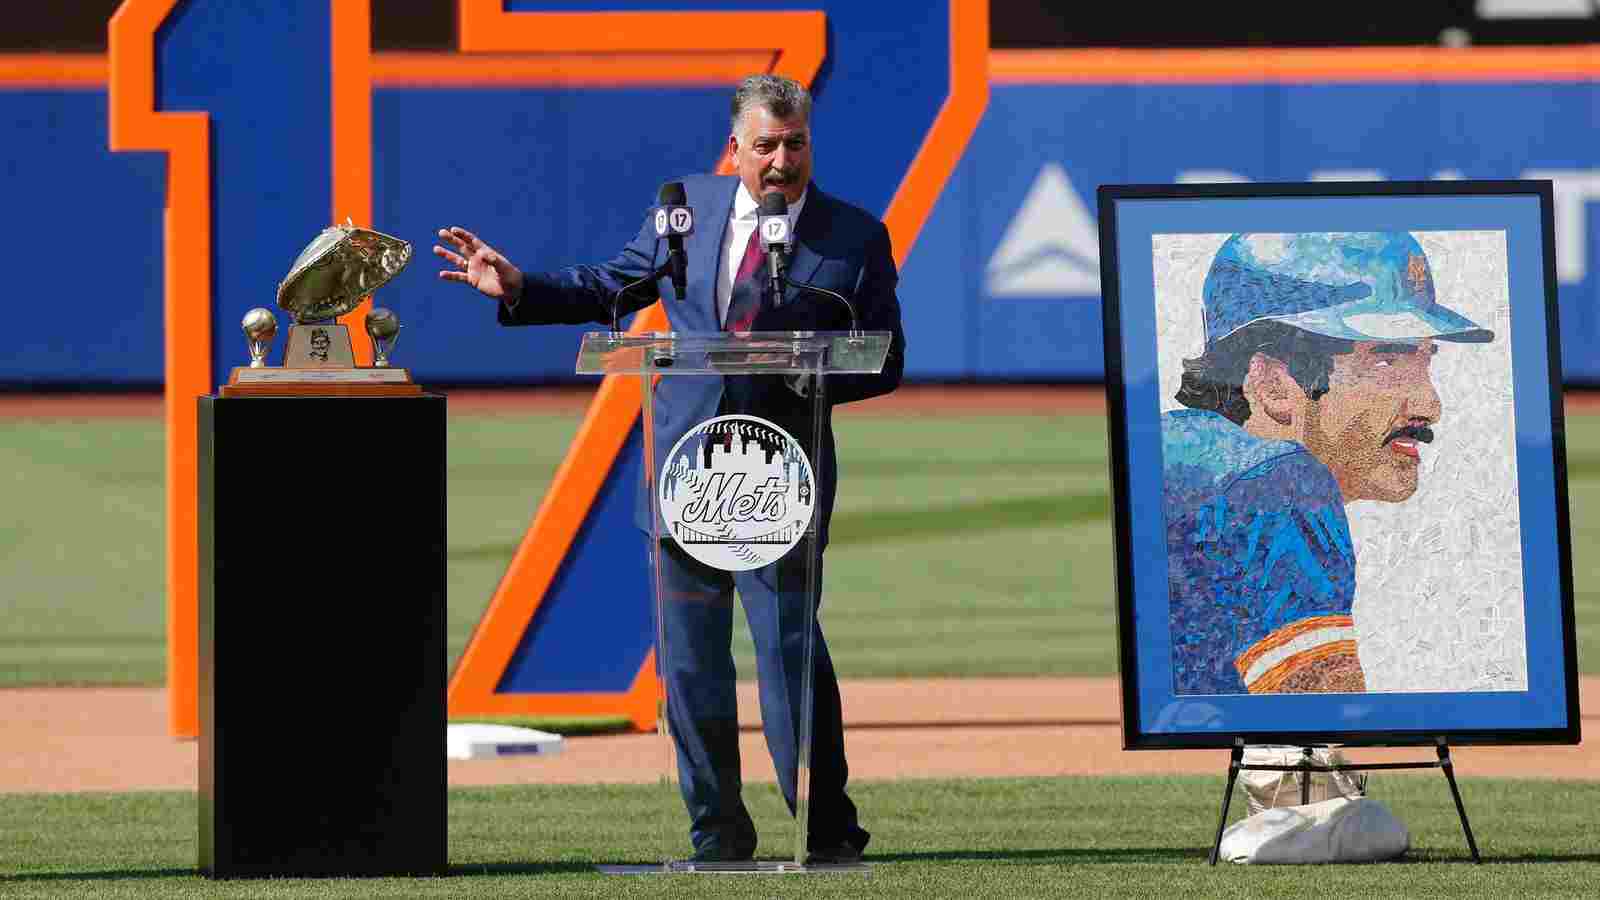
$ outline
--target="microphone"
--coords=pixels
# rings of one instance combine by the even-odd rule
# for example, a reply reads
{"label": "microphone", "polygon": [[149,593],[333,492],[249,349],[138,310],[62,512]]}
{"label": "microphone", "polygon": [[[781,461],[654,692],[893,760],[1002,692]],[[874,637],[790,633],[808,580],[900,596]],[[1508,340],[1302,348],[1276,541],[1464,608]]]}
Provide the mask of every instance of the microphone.
{"label": "microphone", "polygon": [[684,247],[683,235],[693,233],[693,214],[687,203],[685,188],[682,182],[670,182],[662,186],[658,194],[659,206],[655,213],[655,227],[658,238],[666,237],[668,248],[667,268],[676,298],[681,301],[686,298],[687,257]]}
{"label": "microphone", "polygon": [[[773,191],[763,195],[758,214],[758,228],[768,256],[769,271],[774,298],[780,297],[784,284],[791,285],[805,291],[835,299],[845,307],[851,323],[851,331],[859,330],[856,312],[851,301],[839,293],[804,282],[788,279],[786,275],[784,258],[792,238],[787,211],[787,200],[781,192]],[[857,290],[861,285],[858,277]]]}
{"label": "microphone", "polygon": [[758,229],[768,257],[769,276],[775,304],[781,296],[784,277],[784,258],[791,240],[790,225],[787,213],[787,200],[781,192],[771,191],[762,197],[758,214]]}
{"label": "microphone", "polygon": [[685,189],[682,182],[672,182],[663,185],[658,194],[658,205],[650,212],[659,250],[659,240],[666,237],[669,247],[667,258],[661,265],[619,288],[612,297],[610,305],[610,319],[613,333],[620,333],[619,305],[623,296],[633,289],[655,282],[664,275],[670,278],[677,298],[682,301],[686,296],[686,253],[683,246],[683,236],[693,233],[693,213],[687,202]]}

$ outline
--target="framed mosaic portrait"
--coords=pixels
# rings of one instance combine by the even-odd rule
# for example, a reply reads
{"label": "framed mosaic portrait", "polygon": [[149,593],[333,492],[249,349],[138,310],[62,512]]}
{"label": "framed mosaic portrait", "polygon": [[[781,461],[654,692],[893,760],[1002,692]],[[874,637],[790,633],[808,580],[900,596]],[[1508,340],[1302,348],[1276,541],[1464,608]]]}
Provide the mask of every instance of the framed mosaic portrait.
{"label": "framed mosaic portrait", "polygon": [[1458,182],[1103,186],[1098,196],[1117,574],[1124,743],[1126,748],[1227,747],[1237,743],[1370,744],[1576,743],[1579,723],[1550,183]]}

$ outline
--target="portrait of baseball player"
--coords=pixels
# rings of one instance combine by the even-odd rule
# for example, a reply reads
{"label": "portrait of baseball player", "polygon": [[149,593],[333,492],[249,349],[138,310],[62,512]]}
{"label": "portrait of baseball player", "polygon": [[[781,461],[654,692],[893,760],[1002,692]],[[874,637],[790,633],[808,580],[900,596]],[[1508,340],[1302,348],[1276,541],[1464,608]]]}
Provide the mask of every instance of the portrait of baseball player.
{"label": "portrait of baseball player", "polygon": [[[1470,281],[1455,272],[1448,281],[1471,306],[1456,309],[1417,236],[1407,232],[1157,235],[1155,245],[1163,410],[1160,423],[1174,693],[1182,695],[1390,690],[1509,689],[1526,672],[1521,626],[1519,559],[1513,448],[1510,444],[1510,367],[1503,334],[1509,321],[1503,233],[1444,233],[1428,236],[1439,258],[1474,268]],[[1435,380],[1444,367],[1452,373],[1448,403]],[[1492,364],[1474,374],[1473,354]]]}

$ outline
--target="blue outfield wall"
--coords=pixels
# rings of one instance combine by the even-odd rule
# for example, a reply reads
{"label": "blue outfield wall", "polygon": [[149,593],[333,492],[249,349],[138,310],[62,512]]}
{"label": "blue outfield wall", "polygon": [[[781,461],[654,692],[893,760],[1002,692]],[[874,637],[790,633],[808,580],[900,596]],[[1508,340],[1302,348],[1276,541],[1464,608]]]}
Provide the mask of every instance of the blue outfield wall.
{"label": "blue outfield wall", "polygon": [[1595,314],[1596,229],[1590,201],[1600,200],[1600,147],[1594,140],[1599,89],[1592,83],[1390,84],[1291,85],[995,85],[985,118],[906,264],[902,289],[910,348],[907,371],[919,376],[1099,379],[1103,373],[1094,195],[1097,184],[1171,182],[1549,178],[1555,181],[1558,279],[1565,377],[1570,381],[1600,381],[1600,343]]}
{"label": "blue outfield wall", "polygon": [[[1565,82],[1179,85],[994,85],[986,114],[904,267],[901,293],[909,341],[908,374],[911,378],[1096,379],[1103,375],[1094,190],[1098,183],[1349,179],[1552,178],[1556,186],[1557,259],[1565,375],[1570,381],[1600,381],[1600,336],[1595,314],[1596,229],[1589,201],[1600,200],[1600,147],[1594,140],[1600,84]],[[486,300],[436,280],[429,248],[435,227],[457,223],[475,229],[527,268],[602,260],[632,235],[661,181],[709,166],[726,134],[727,90],[384,88],[373,91],[375,226],[414,242],[419,258],[379,298],[409,326],[395,356],[424,382],[571,380],[578,328],[500,330]],[[161,225],[165,164],[157,154],[112,154],[107,150],[104,90],[2,90],[0,121],[9,123],[0,192],[22,244],[10,277],[9,327],[0,332],[0,384],[157,383],[161,378]],[[825,82],[817,114],[817,173],[820,186],[860,181],[838,172],[873,150],[859,110],[830,117]],[[313,215],[292,235],[244,237],[286,247],[280,266],[261,276],[259,298],[230,298],[216,313],[222,362],[246,357],[233,325],[248,305],[268,305],[294,254],[324,223]],[[245,180],[252,190],[272,191],[289,179],[328,176],[265,163]],[[881,214],[890,186],[871,197],[841,194]],[[678,130],[679,140],[652,140],[663,126]],[[671,126],[644,124],[640,109]],[[216,250],[221,265],[231,252],[226,240]],[[682,133],[705,133],[704,142],[682,141]]]}
{"label": "blue outfield wall", "polygon": [[0,153],[0,211],[9,223],[12,244],[2,300],[7,325],[0,329],[0,384],[39,381],[59,383],[159,382],[162,377],[163,216],[166,156],[154,153],[109,153],[106,90],[0,90],[0,118],[4,149]]}

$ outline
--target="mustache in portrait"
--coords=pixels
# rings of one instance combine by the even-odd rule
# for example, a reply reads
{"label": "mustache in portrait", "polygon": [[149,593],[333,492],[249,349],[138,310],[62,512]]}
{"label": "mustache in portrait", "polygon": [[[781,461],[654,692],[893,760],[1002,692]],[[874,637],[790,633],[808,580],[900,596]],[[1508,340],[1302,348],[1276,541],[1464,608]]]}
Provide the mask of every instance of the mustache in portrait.
{"label": "mustache in portrait", "polygon": [[1430,427],[1424,424],[1408,424],[1393,431],[1381,442],[1380,446],[1385,446],[1390,442],[1398,438],[1410,438],[1426,443],[1432,443],[1434,435]]}

